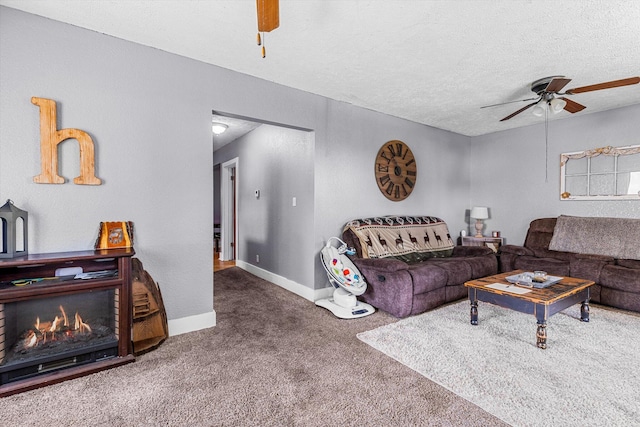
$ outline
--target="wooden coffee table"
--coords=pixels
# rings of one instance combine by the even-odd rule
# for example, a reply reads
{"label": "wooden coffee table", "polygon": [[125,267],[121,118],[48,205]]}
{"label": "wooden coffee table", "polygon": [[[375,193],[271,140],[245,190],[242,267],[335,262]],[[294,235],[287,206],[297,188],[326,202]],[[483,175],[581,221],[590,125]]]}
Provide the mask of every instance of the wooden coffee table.
{"label": "wooden coffee table", "polygon": [[[508,272],[466,282],[471,308],[470,316],[472,325],[478,325],[478,301],[486,302],[527,314],[533,314],[537,320],[537,346],[545,350],[547,337],[546,330],[547,320],[554,314],[576,304],[581,302],[581,321],[589,322],[589,310],[590,288],[595,283],[592,281],[569,277],[565,277],[557,283],[543,289],[522,287],[508,282],[505,277],[523,273],[522,269]],[[496,283],[511,287],[500,289],[486,287]],[[525,290],[529,292],[519,294],[514,292],[524,292]]]}

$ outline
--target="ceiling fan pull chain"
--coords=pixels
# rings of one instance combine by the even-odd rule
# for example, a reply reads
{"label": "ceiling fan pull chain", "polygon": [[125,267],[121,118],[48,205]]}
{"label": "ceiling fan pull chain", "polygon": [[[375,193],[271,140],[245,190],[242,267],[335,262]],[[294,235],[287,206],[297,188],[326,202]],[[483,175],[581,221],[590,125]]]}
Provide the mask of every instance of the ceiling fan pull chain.
{"label": "ceiling fan pull chain", "polygon": [[257,45],[260,46],[261,46],[262,43],[260,34],[258,31],[257,36]]}
{"label": "ceiling fan pull chain", "polygon": [[548,181],[548,113],[549,115],[548,110],[549,109],[545,108],[545,183],[549,182]]}
{"label": "ceiling fan pull chain", "polygon": [[262,50],[261,48],[262,54],[262,58],[265,58],[266,56],[266,40],[264,32],[262,35],[263,42],[262,45]]}

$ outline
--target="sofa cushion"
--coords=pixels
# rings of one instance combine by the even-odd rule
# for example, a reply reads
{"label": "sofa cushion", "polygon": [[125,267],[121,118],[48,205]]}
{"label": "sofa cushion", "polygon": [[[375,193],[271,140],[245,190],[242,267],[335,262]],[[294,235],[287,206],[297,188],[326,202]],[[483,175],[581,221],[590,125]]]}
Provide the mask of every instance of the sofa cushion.
{"label": "sofa cushion", "polygon": [[470,265],[461,258],[448,258],[444,259],[434,259],[429,261],[429,264],[434,264],[446,271],[447,277],[446,285],[449,286],[459,285],[472,279],[472,270]]}
{"label": "sofa cushion", "polygon": [[470,266],[471,270],[471,279],[475,279],[484,277],[492,275],[497,271],[498,267],[498,262],[496,256],[484,256],[480,257],[468,257],[464,259],[464,262]]}
{"label": "sofa cushion", "polygon": [[508,254],[512,254],[518,256],[526,255],[531,256],[535,255],[532,249],[523,246],[511,245],[508,244],[500,246],[499,251],[500,255]]}
{"label": "sofa cushion", "polygon": [[[636,269],[640,270],[640,260],[623,259],[619,259],[615,262],[619,265],[623,267],[629,268]],[[640,271],[637,273],[640,274]]]}
{"label": "sofa cushion", "polygon": [[570,275],[570,262],[556,259],[554,258],[542,258],[527,256],[521,256],[516,259],[514,263],[514,268],[529,271],[542,270],[551,275],[562,276],[562,277]]}
{"label": "sofa cushion", "polygon": [[576,256],[570,260],[570,273],[571,277],[579,278],[594,281],[595,283],[599,283],[602,268],[607,265],[614,265],[615,261],[615,258],[600,255],[576,254]]}
{"label": "sofa cushion", "polygon": [[639,293],[640,289],[640,270],[632,269],[616,265],[607,265],[602,268],[600,275],[600,285],[604,287],[630,292]]}
{"label": "sofa cushion", "polygon": [[409,272],[413,279],[414,287],[414,294],[418,294],[432,291],[439,288],[443,288],[446,286],[448,278],[447,272],[443,269],[431,262],[423,262],[425,263],[414,264],[409,266]]}
{"label": "sofa cushion", "polygon": [[631,311],[640,312],[640,293],[636,292],[629,292],[603,287],[601,290],[600,303],[606,305]]}
{"label": "sofa cushion", "polygon": [[347,240],[353,242],[360,258],[385,258],[392,257],[410,263],[414,263],[435,257],[449,257],[453,251],[454,244],[452,240],[446,223],[439,218],[428,216],[387,216],[352,220],[347,223],[343,230],[343,235],[348,234],[352,235]]}
{"label": "sofa cushion", "polygon": [[558,218],[542,218],[531,221],[524,244],[525,247],[533,249],[549,249],[549,244],[552,238],[557,219]]}
{"label": "sofa cushion", "polygon": [[533,251],[535,256],[539,258],[551,258],[569,262],[576,254],[568,252],[556,251],[546,249],[542,248],[534,248]]}

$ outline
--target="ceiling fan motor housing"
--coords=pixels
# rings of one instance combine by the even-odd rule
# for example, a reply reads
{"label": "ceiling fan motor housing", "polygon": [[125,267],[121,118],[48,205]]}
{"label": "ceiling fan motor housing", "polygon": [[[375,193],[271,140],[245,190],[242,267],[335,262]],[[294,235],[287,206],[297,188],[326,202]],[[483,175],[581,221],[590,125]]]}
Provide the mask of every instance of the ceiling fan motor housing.
{"label": "ceiling fan motor housing", "polygon": [[541,79],[534,81],[531,85],[531,90],[535,93],[539,95],[543,95],[541,94],[546,91],[546,89],[551,81],[556,78],[560,79],[564,79],[566,77],[562,76],[552,76],[548,77],[542,78]]}

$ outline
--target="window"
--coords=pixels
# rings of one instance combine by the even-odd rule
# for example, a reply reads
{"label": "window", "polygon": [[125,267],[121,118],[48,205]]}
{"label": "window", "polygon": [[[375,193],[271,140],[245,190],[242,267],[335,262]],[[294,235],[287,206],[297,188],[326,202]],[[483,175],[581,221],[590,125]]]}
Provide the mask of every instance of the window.
{"label": "window", "polygon": [[640,145],[615,148],[610,146],[585,151],[561,154],[561,200],[617,200],[640,199]]}

